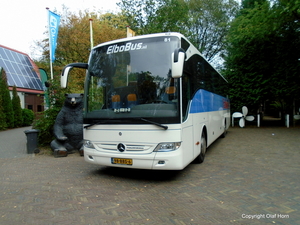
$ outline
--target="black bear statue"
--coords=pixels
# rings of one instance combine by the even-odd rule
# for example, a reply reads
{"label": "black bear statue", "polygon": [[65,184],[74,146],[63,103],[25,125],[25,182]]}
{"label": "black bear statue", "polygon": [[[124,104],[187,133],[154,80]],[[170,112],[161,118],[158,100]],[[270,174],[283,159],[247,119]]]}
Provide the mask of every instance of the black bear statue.
{"label": "black bear statue", "polygon": [[66,98],[64,104],[62,108],[58,114],[53,128],[53,132],[56,139],[52,141],[50,145],[55,157],[59,157],[66,156],[70,153],[74,153],[74,150],[78,150],[81,156],[83,156],[83,117],[82,113],[83,109],[83,94],[65,94]]}

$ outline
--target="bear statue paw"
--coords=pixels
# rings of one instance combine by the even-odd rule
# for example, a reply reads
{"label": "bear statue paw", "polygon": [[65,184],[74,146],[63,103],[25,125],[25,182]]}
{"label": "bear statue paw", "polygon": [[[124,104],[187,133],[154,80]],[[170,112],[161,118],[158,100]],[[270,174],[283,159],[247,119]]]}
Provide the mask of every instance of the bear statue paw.
{"label": "bear statue paw", "polygon": [[84,156],[84,151],[85,150],[81,149],[79,151],[80,156]]}
{"label": "bear statue paw", "polygon": [[55,158],[62,157],[66,157],[68,155],[68,151],[67,150],[55,149],[53,153]]}

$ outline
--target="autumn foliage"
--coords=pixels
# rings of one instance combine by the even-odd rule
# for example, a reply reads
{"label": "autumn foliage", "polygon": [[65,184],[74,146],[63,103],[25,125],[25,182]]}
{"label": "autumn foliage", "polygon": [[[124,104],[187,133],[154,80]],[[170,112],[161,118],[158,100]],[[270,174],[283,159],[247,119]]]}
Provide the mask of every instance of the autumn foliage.
{"label": "autumn foliage", "polygon": [[[88,10],[77,12],[78,13],[71,12],[65,7],[62,12],[57,12],[57,14],[61,15],[61,20],[58,37],[55,57],[57,57],[53,64],[54,72],[54,79],[59,80],[59,77],[64,66],[71,63],[78,62],[87,62],[88,60],[91,48],[90,23],[90,19],[92,19],[93,41],[95,46],[104,42],[105,42],[126,37],[126,24],[125,20],[121,14],[116,14],[108,13],[102,14],[98,12],[89,12]],[[69,84],[70,92],[77,93],[82,92],[85,74],[85,70],[75,69],[71,72]],[[50,75],[49,66],[49,46],[48,39],[36,43],[38,46],[43,49],[43,56],[42,60],[37,61],[38,66],[44,68]]]}

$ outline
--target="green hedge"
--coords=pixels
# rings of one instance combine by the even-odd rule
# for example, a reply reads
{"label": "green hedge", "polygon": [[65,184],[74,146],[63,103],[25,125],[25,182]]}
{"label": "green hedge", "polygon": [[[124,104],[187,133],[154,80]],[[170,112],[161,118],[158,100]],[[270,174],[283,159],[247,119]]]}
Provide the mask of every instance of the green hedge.
{"label": "green hedge", "polygon": [[28,126],[32,125],[34,118],[34,112],[32,110],[26,109],[22,109],[22,115],[23,121],[22,126]]}

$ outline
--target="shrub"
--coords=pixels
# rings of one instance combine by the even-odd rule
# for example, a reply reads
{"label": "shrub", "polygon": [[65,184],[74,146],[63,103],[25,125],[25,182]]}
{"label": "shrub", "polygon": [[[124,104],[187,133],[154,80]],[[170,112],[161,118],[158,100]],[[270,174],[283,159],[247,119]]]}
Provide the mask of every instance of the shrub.
{"label": "shrub", "polygon": [[59,112],[60,111],[65,99],[65,93],[69,90],[65,89],[61,89],[58,81],[52,80],[47,82],[49,82],[48,92],[49,98],[49,100],[51,105],[49,109],[46,110],[39,115],[39,119],[35,120],[33,124],[33,128],[39,130],[39,144],[43,146],[48,145],[49,145],[52,140],[54,139],[53,132],[53,127],[57,116]]}
{"label": "shrub", "polygon": [[0,130],[5,130],[7,126],[6,122],[5,113],[3,111],[2,101],[2,97],[0,94]]}
{"label": "shrub", "polygon": [[34,129],[38,129],[40,131],[39,134],[39,144],[42,145],[49,145],[52,140],[54,139],[53,132],[53,128],[57,115],[59,112],[61,108],[59,107],[53,107],[46,110],[42,113],[41,114],[40,118],[34,122],[33,127]]}
{"label": "shrub", "polygon": [[14,127],[21,127],[23,123],[22,110],[20,103],[20,99],[17,92],[16,87],[17,86],[13,86],[13,91],[12,100],[12,106],[14,113]]}
{"label": "shrub", "polygon": [[34,112],[31,110],[24,108],[26,109],[22,109],[22,112],[23,122],[22,126],[28,126],[32,125],[34,118]]}
{"label": "shrub", "polygon": [[14,114],[11,97],[10,98],[10,93],[8,87],[6,74],[4,70],[2,69],[0,69],[0,94],[2,97],[2,108],[5,115],[6,124],[8,128],[13,128],[14,126]]}

